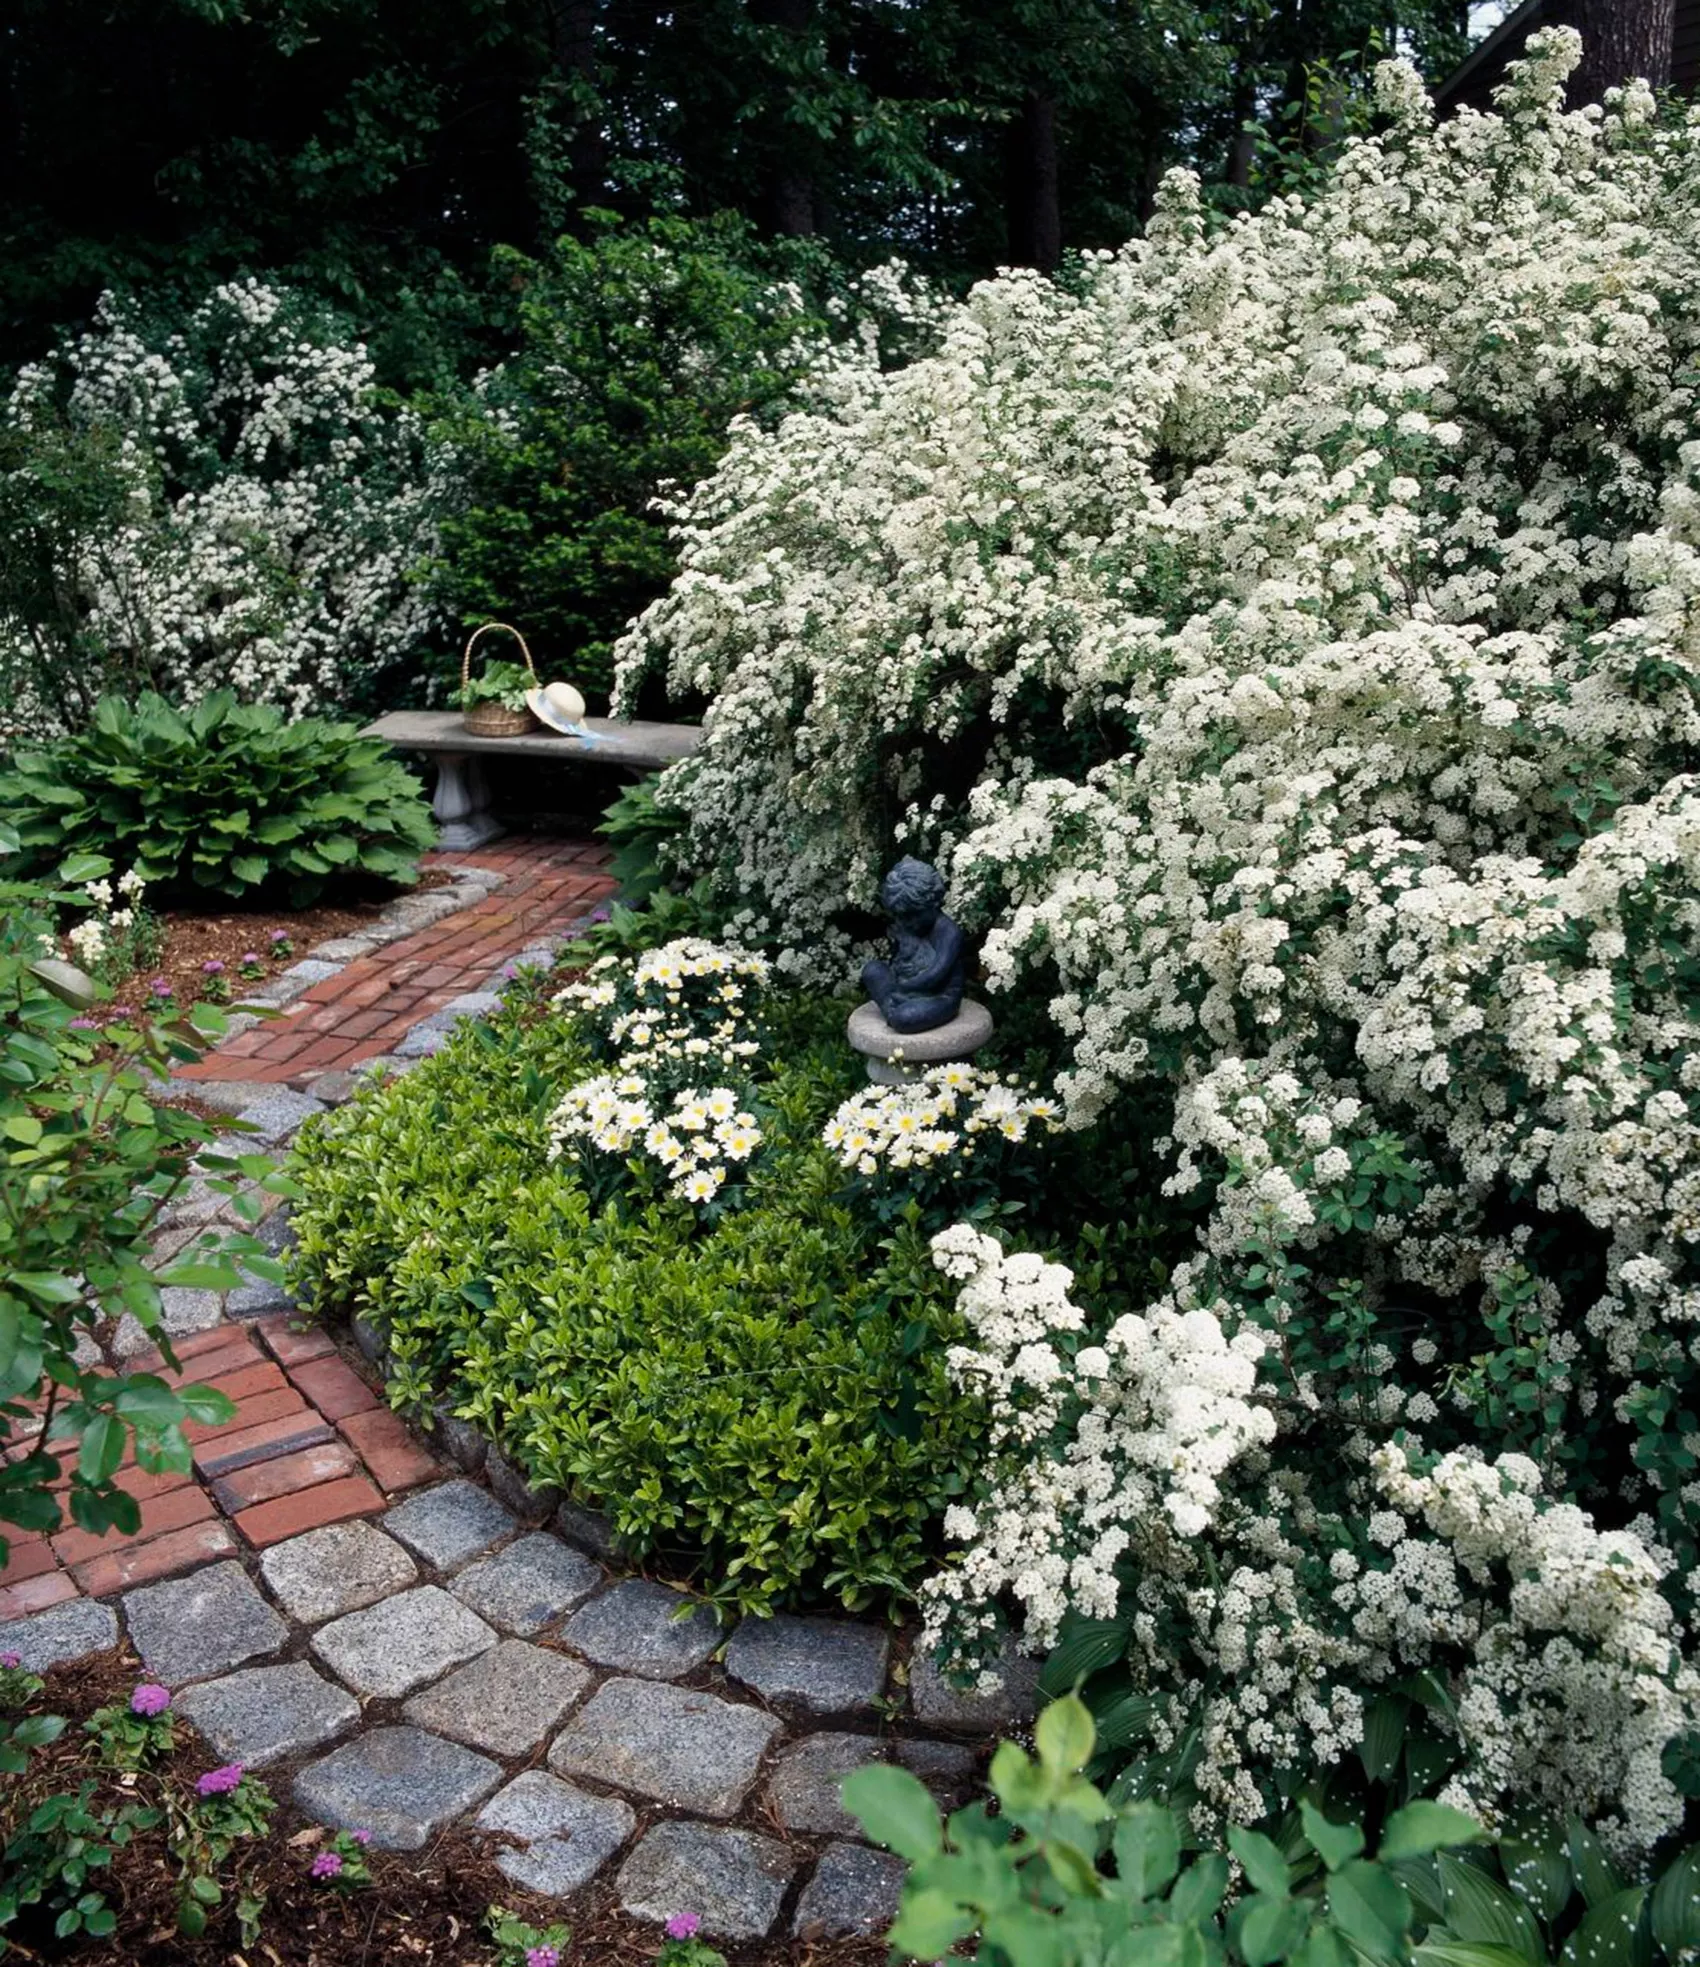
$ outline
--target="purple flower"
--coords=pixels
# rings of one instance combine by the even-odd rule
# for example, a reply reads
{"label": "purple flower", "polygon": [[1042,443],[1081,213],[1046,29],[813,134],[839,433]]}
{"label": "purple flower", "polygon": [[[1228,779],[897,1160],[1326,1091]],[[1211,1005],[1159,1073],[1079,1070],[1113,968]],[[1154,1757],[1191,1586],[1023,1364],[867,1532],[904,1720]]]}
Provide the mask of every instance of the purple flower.
{"label": "purple flower", "polygon": [[222,961],[216,958],[205,961],[201,967],[203,974],[211,976],[223,974],[226,967]]}
{"label": "purple flower", "polygon": [[132,1007],[124,1004],[115,1004],[111,1007],[114,1016],[118,1018],[129,1018],[132,1014]]}
{"label": "purple flower", "polygon": [[158,976],[151,980],[148,988],[156,998],[170,998],[173,993],[173,988],[169,979],[163,976]]}
{"label": "purple flower", "polygon": [[353,1842],[363,1847],[370,1843],[373,1833],[367,1828],[358,1828],[349,1833]]}
{"label": "purple flower", "polygon": [[559,1967],[559,1954],[557,1949],[548,1945],[541,1945],[527,1949],[525,1957],[527,1967]]}
{"label": "purple flower", "polygon": [[231,1763],[207,1772],[198,1778],[196,1787],[198,1795],[205,1797],[232,1791],[241,1783],[244,1773],[243,1764]]}
{"label": "purple flower", "polygon": [[290,941],[289,932],[282,927],[273,929],[270,936],[270,941],[274,944]]}
{"label": "purple flower", "polygon": [[21,1655],[15,1651],[8,1651],[0,1654],[0,1669],[9,1670],[16,1669],[21,1666]]}
{"label": "purple flower", "polygon": [[140,1716],[151,1717],[159,1715],[170,1705],[171,1695],[167,1689],[155,1683],[139,1684],[131,1696],[130,1705],[132,1712]]}
{"label": "purple flower", "polygon": [[611,919],[611,907],[607,904],[600,904],[590,912],[589,920],[594,923],[605,922]]}
{"label": "purple flower", "polygon": [[520,976],[518,964],[510,963],[502,970],[502,976],[504,981],[512,982]]}
{"label": "purple flower", "polygon": [[314,1857],[311,1867],[311,1876],[315,1878],[325,1878],[338,1876],[342,1872],[344,1864],[343,1858],[335,1852],[325,1850]]}
{"label": "purple flower", "polygon": [[681,1913],[674,1916],[667,1922],[665,1930],[669,1939],[680,1940],[688,1940],[696,1934],[700,1927],[701,1922],[699,1916],[691,1913]]}
{"label": "purple flower", "polygon": [[80,1016],[72,1018],[69,1022],[69,1028],[73,1030],[90,1031],[99,1029],[98,1024],[95,1020]]}
{"label": "purple flower", "polygon": [[261,960],[257,951],[244,952],[240,960],[245,965],[251,965],[258,964]]}

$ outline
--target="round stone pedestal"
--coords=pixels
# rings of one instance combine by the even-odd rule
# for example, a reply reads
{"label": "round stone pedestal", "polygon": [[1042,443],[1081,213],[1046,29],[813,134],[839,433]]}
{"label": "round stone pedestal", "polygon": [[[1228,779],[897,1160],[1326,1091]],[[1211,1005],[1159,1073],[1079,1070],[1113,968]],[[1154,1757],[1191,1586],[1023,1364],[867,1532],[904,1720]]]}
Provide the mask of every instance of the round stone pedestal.
{"label": "round stone pedestal", "polygon": [[863,1002],[848,1019],[847,1034],[851,1047],[865,1058],[868,1079],[875,1084],[896,1085],[912,1082],[927,1067],[969,1059],[992,1038],[995,1028],[991,1013],[982,1005],[966,998],[950,1023],[918,1033],[899,1033],[887,1024],[874,1002]]}

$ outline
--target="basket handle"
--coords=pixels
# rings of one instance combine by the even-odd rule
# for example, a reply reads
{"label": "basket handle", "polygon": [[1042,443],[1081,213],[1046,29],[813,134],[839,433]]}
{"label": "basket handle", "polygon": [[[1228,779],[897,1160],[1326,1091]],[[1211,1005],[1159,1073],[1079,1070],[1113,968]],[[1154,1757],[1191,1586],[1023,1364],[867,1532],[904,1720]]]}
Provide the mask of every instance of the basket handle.
{"label": "basket handle", "polygon": [[481,637],[492,630],[500,630],[511,635],[518,641],[534,686],[540,683],[528,645],[520,631],[508,624],[500,622],[489,622],[476,629],[469,637],[463,650],[462,673],[462,690],[466,688],[470,680],[471,655],[474,646]]}

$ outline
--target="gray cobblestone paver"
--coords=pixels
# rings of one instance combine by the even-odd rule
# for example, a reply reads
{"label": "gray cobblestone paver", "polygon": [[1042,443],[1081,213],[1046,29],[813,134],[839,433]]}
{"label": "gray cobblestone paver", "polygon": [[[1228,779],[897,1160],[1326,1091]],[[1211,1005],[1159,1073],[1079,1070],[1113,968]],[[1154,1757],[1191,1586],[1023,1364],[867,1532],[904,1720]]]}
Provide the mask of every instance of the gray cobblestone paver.
{"label": "gray cobblestone paver", "polygon": [[616,1884],[622,1908],[632,1916],[662,1923],[686,1909],[699,1915],[705,1935],[733,1940],[762,1938],[771,1931],[798,1861],[783,1844],[755,1833],[686,1822],[665,1822],[651,1829],[622,1867]]}
{"label": "gray cobblestone paver", "polygon": [[174,1703],[224,1760],[256,1769],[321,1746],[359,1722],[360,1704],[344,1689],[321,1677],[308,1662],[295,1663],[246,1669],[187,1689]]}
{"label": "gray cobblestone paver", "polygon": [[512,1758],[527,1753],[550,1731],[590,1684],[590,1672],[578,1661],[520,1640],[507,1640],[490,1649],[446,1679],[411,1698],[403,1712],[406,1719],[488,1752]]}
{"label": "gray cobblestone paver", "polygon": [[336,1829],[370,1829],[375,1846],[398,1850],[418,1850],[437,1829],[475,1807],[501,1781],[499,1763],[414,1727],[378,1727],[298,1772],[293,1788],[295,1801],[305,1814]]}
{"label": "gray cobblestone paver", "polygon": [[844,1620],[778,1615],[768,1619],[745,1619],[728,1645],[725,1663],[728,1674],[749,1686],[774,1705],[823,1715],[871,1712],[884,1689],[889,1649],[889,1636],[878,1627]]}
{"label": "gray cobblestone paver", "polygon": [[520,1775],[487,1804],[477,1819],[478,1829],[522,1840],[525,1849],[507,1851],[496,1862],[505,1875],[545,1896],[562,1897],[588,1882],[631,1835],[636,1825],[635,1811],[620,1798],[593,1795],[542,1771],[530,1770]]}
{"label": "gray cobblestone paver", "polygon": [[858,1843],[834,1843],[827,1848],[799,1899],[792,1923],[793,1935],[809,1940],[879,1936],[895,1919],[906,1869],[901,1859]]}
{"label": "gray cobblestone paver", "polygon": [[844,1777],[869,1763],[888,1759],[880,1742],[873,1738],[839,1733],[826,1733],[808,1737],[779,1756],[767,1788],[767,1798],[777,1820],[786,1830],[853,1838],[861,1835],[859,1825],[841,1806],[839,1792]]}
{"label": "gray cobblestone paver", "polygon": [[563,1628],[563,1641],[598,1664],[657,1679],[676,1679],[704,1664],[721,1643],[723,1632],[712,1612],[682,1594],[643,1580],[629,1579],[586,1605]]}
{"label": "gray cobblestone paver", "polygon": [[315,1632],[312,1648],[344,1683],[357,1693],[368,1697],[401,1698],[493,1645],[497,1637],[491,1628],[442,1588],[428,1585],[409,1590],[336,1620]]}
{"label": "gray cobblestone paver", "polygon": [[418,1575],[414,1561],[399,1544],[368,1523],[352,1522],[320,1528],[271,1547],[261,1557],[260,1568],[265,1584],[286,1612],[301,1622],[314,1624],[359,1610],[414,1585]]}
{"label": "gray cobblestone paver", "polygon": [[0,1652],[16,1652],[24,1670],[38,1673],[113,1647],[119,1638],[118,1619],[110,1606],[87,1599],[72,1599],[23,1619],[0,1624]]}
{"label": "gray cobblestone paver", "polygon": [[398,1537],[428,1563],[442,1570],[450,1570],[483,1553],[518,1527],[511,1516],[489,1492],[463,1480],[452,1480],[408,1499],[381,1519],[382,1527]]}
{"label": "gray cobblestone paver", "polygon": [[707,1817],[726,1818],[734,1814],[754,1782],[763,1754],[782,1726],[776,1717],[702,1693],[631,1678],[607,1681],[567,1724],[550,1751],[549,1764],[559,1774],[585,1777]]}
{"label": "gray cobblestone paver", "polygon": [[130,1638],[151,1672],[168,1685],[219,1676],[250,1661],[278,1651],[289,1637],[289,1630],[235,1562],[227,1560],[179,1578],[128,1592],[122,1601]]}
{"label": "gray cobblestone paver", "polygon": [[1006,1733],[1030,1720],[1036,1712],[1039,1662],[1007,1651],[999,1664],[1004,1685],[992,1695],[978,1696],[954,1689],[930,1660],[918,1654],[911,1667],[910,1690],[914,1714],[926,1725],[964,1733],[983,1735]]}
{"label": "gray cobblestone paver", "polygon": [[553,1536],[541,1533],[523,1537],[494,1556],[471,1565],[456,1576],[451,1589],[477,1613],[505,1631],[527,1637],[542,1631],[595,1592],[605,1581],[600,1567]]}

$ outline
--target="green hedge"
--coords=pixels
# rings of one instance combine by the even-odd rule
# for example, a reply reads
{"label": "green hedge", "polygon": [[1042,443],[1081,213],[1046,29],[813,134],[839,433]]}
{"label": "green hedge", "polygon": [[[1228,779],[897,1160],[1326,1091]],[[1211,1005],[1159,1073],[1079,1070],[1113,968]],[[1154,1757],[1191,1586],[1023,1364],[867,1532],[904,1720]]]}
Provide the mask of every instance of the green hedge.
{"label": "green hedge", "polygon": [[397,1404],[445,1400],[499,1441],[535,1481],[558,1484],[605,1512],[639,1554],[700,1555],[705,1588],[744,1610],[830,1595],[853,1607],[913,1586],[938,1549],[933,1525],[983,1452],[983,1411],[948,1385],[943,1346],[957,1334],[954,1308],[914,1223],[883,1228],[850,1211],[818,1128],[853,1081],[841,1038],[805,1045],[765,1086],[764,1124],[775,1144],[751,1180],[749,1203],[705,1226],[689,1204],[632,1191],[597,1209],[567,1163],[548,1162],[546,1118],[567,1085],[593,1068],[564,1016],[529,1024],[512,1010],[488,1024],[465,1026],[434,1060],[303,1130],[296,1152],[297,1281],[311,1309],[364,1313],[389,1334]]}

